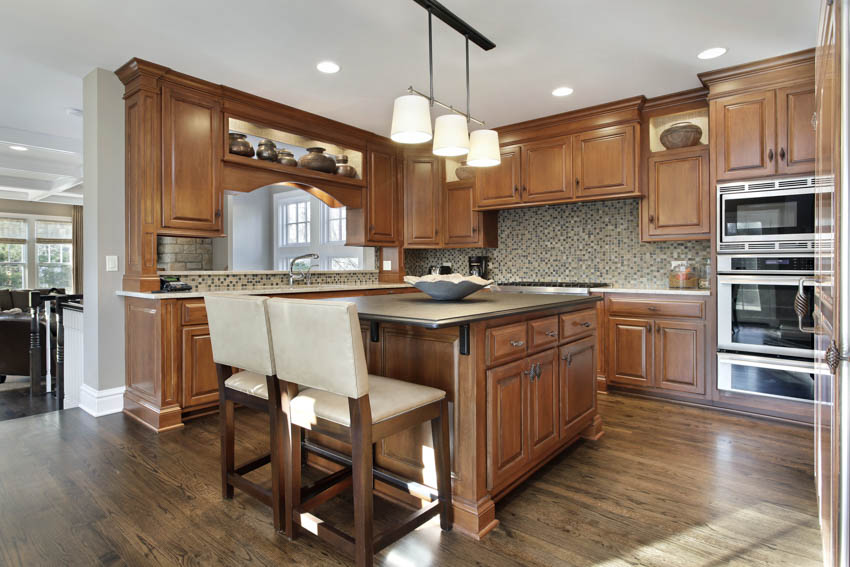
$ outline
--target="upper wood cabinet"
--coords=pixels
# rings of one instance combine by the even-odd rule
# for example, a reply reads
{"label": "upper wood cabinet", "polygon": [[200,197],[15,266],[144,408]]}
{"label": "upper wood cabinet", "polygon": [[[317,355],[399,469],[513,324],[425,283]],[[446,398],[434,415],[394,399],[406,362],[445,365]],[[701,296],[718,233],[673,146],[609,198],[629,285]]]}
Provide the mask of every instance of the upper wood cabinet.
{"label": "upper wood cabinet", "polygon": [[814,171],[815,134],[811,121],[814,110],[814,86],[807,83],[802,85],[759,91],[715,99],[711,103],[711,127],[715,144],[715,174],[718,181],[762,177],[780,174],[805,173]]}
{"label": "upper wood cabinet", "polygon": [[404,246],[410,248],[432,248],[497,247],[497,217],[495,212],[479,212],[473,210],[475,187],[475,180],[459,181],[445,183],[443,179],[444,161],[437,156],[408,156],[405,160],[405,233]]}
{"label": "upper wood cabinet", "polygon": [[579,199],[602,197],[637,195],[638,191],[636,186],[638,155],[636,137],[637,125],[627,125],[603,128],[573,136],[573,165],[576,189],[575,196]]}
{"label": "upper wood cabinet", "polygon": [[222,113],[219,99],[187,88],[166,84],[162,89],[162,227],[167,234],[169,228],[181,234],[192,235],[216,236],[222,234],[222,193],[219,183],[219,171],[222,154]]}
{"label": "upper wood cabinet", "polygon": [[576,201],[640,196],[637,181],[639,146],[637,124],[601,128],[581,133],[502,148],[502,164],[491,168],[483,168],[477,173],[475,203],[477,209],[501,209],[536,204],[550,204]]}
{"label": "upper wood cabinet", "polygon": [[685,148],[660,152],[649,158],[647,167],[648,185],[647,198],[641,202],[642,240],[697,239],[710,239],[710,195],[708,162],[709,164],[709,151],[707,145],[695,148]]}
{"label": "upper wood cabinet", "polygon": [[367,164],[368,185],[364,192],[364,199],[362,208],[348,208],[346,227],[347,234],[346,241],[347,245],[366,246],[370,245],[383,246],[397,244],[402,240],[400,216],[401,191],[398,180],[399,176],[398,161],[393,147],[369,146],[367,153]]}

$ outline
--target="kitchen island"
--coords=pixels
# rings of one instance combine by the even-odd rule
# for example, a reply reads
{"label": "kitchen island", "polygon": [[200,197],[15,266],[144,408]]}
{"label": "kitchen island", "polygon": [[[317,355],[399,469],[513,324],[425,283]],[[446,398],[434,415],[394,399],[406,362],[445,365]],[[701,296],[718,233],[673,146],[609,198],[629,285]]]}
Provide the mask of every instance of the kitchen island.
{"label": "kitchen island", "polygon": [[[581,438],[597,439],[603,434],[596,406],[597,306],[600,297],[575,295],[535,295],[491,292],[484,290],[457,302],[435,301],[420,293],[344,298],[357,304],[369,372],[446,390],[451,413],[452,479],[455,528],[478,539],[498,525],[494,503],[569,445]],[[375,450],[375,465],[412,480],[435,486],[430,430],[426,423],[380,441]],[[376,491],[416,506],[416,498],[376,481]],[[309,433],[309,441],[344,453],[348,448],[340,442]],[[334,468],[330,462],[310,455],[312,463],[324,468]]]}

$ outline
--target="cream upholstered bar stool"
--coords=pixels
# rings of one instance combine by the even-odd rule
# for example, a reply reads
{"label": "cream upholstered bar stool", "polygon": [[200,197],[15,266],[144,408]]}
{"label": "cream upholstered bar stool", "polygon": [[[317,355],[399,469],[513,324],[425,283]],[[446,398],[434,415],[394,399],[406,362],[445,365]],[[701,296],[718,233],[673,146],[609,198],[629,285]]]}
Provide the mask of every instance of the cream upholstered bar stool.
{"label": "cream upholstered bar stool", "polygon": [[[295,537],[298,525],[353,555],[358,566],[372,565],[374,554],[439,513],[443,530],[452,528],[451,488],[448,428],[448,407],[445,391],[399,380],[368,374],[363,343],[355,304],[350,302],[288,299],[270,299],[268,306],[275,364],[281,384],[281,411],[285,414],[289,433],[284,439],[285,515],[283,528],[290,538]],[[431,421],[437,483],[437,497],[389,531],[373,537],[373,443],[426,421]],[[351,444],[351,468],[330,476],[335,483],[302,501],[301,472],[301,428],[318,432]],[[351,485],[353,491],[355,533],[354,538],[310,514],[311,510]]]}
{"label": "cream upholstered bar stool", "polygon": [[[266,297],[231,295],[207,295],[205,299],[213,357],[218,373],[220,405],[221,465],[222,498],[232,499],[235,487],[256,498],[272,508],[275,531],[281,531],[283,516],[283,486],[281,445],[284,433],[283,416],[279,410],[280,386],[277,378],[271,346]],[[238,466],[235,465],[235,424],[234,407],[236,403],[269,413],[270,429],[270,452]],[[244,474],[270,463],[272,470],[272,490],[245,478]]]}

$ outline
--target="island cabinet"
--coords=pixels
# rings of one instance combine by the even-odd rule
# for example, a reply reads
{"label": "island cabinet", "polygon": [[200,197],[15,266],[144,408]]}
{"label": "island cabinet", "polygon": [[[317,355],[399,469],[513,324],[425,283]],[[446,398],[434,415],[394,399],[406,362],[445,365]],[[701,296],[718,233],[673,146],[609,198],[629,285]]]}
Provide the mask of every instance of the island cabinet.
{"label": "island cabinet", "polygon": [[405,159],[404,171],[405,233],[404,244],[406,248],[433,248],[496,247],[498,242],[497,212],[479,212],[474,210],[474,182],[470,180],[444,182],[444,160],[432,155],[408,155]]}
{"label": "island cabinet", "polygon": [[661,295],[625,296],[610,293],[606,298],[608,346],[607,381],[609,385],[632,387],[653,391],[664,391],[703,397],[706,393],[706,373],[707,353],[705,311],[707,302],[700,296],[684,299]]}
{"label": "island cabinet", "polygon": [[500,165],[478,171],[476,177],[475,208],[480,210],[614,198],[641,197],[638,185],[639,124],[626,124],[599,128],[566,136],[559,136],[503,147]]}

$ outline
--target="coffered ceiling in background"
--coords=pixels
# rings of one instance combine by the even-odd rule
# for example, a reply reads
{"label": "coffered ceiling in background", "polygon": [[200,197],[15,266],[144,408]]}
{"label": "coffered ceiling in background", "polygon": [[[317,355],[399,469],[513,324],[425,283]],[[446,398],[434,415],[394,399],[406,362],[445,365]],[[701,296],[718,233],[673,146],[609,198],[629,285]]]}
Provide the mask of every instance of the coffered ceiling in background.
{"label": "coffered ceiling in background", "polygon": [[[65,111],[82,106],[82,77],[97,66],[113,70],[132,57],[141,57],[214,82],[221,83],[382,134],[388,134],[393,99],[411,85],[424,90],[428,85],[426,12],[411,0],[254,0],[250,2],[197,0],[131,2],[50,0],[9,4],[0,23],[0,134],[3,143],[12,130],[55,138],[55,149],[63,150],[82,138],[82,119]],[[498,45],[487,53],[471,45],[472,111],[493,127],[641,94],[655,96],[698,86],[697,73],[812,47],[815,43],[819,3],[815,0],[555,0],[443,0],[444,4]],[[464,105],[464,39],[435,18],[434,25],[435,94],[443,101]],[[713,45],[727,47],[727,55],[703,62],[695,54]],[[342,71],[331,76],[316,72],[315,63],[328,59],[338,62]],[[576,91],[568,97],[554,98],[550,92],[561,85]]]}

